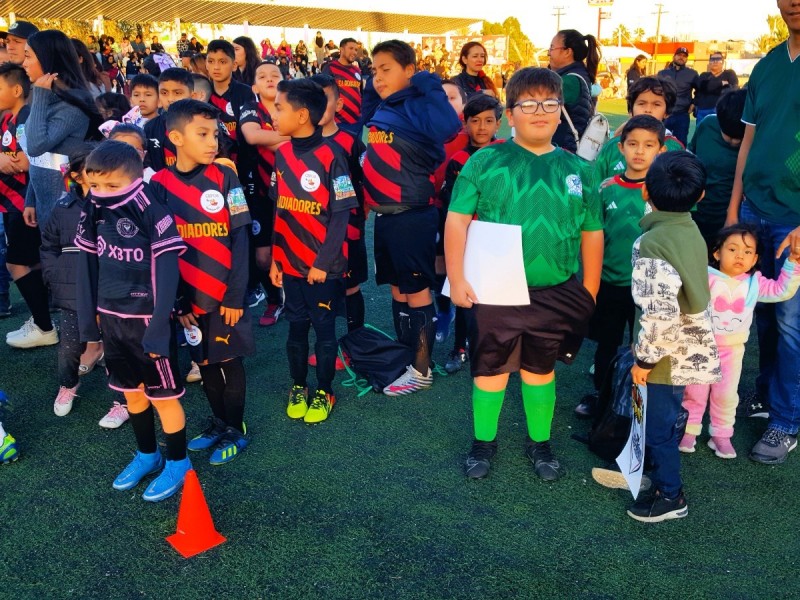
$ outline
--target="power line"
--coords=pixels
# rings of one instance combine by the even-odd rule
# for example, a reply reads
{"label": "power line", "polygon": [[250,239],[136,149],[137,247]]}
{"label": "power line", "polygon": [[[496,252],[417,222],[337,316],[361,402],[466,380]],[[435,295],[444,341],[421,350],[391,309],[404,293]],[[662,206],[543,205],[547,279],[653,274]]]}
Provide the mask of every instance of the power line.
{"label": "power line", "polygon": [[552,10],[556,11],[551,14],[557,18],[557,24],[556,31],[560,31],[560,20],[561,16],[567,14],[564,10],[564,6],[554,6]]}
{"label": "power line", "polygon": [[656,13],[650,13],[653,14],[657,14],[657,20],[656,35],[655,40],[653,57],[655,61],[657,61],[658,49],[660,38],[660,30],[661,18],[663,14],[668,14],[668,11],[663,11],[663,3],[657,3],[656,5],[658,9]]}

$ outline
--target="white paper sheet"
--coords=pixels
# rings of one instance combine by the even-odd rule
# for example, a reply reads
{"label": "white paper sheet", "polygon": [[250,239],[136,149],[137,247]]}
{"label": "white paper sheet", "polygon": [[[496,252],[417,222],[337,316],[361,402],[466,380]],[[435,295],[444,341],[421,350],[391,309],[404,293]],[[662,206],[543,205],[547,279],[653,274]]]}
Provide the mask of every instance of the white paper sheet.
{"label": "white paper sheet", "polygon": [[634,499],[638,497],[640,489],[644,466],[646,417],[647,393],[647,386],[635,385],[631,393],[632,410],[631,429],[628,440],[620,455],[616,458],[616,462],[628,484]]}
{"label": "white paper sheet", "polygon": [[[468,229],[464,259],[464,274],[477,296],[478,303],[489,305],[514,306],[529,305],[530,301],[525,272],[522,247],[522,234],[520,226],[479,221],[472,221]],[[446,279],[442,294],[450,296],[450,282]]]}

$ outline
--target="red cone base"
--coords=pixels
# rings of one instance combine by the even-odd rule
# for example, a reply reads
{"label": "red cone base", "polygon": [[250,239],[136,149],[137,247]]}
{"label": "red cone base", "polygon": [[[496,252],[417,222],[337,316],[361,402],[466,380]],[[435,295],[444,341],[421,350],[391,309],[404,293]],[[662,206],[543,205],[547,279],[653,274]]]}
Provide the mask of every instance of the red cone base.
{"label": "red cone base", "polygon": [[186,473],[177,522],[177,532],[165,539],[185,558],[189,558],[225,542],[226,538],[217,532],[196,473],[193,469]]}

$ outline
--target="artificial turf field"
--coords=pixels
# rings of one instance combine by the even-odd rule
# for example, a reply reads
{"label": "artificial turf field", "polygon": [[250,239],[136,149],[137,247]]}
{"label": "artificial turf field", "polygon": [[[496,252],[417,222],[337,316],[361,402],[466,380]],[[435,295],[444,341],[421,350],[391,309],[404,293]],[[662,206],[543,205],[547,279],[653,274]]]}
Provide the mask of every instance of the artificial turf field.
{"label": "artificial turf field", "polygon": [[[437,378],[432,390],[396,400],[373,393],[359,398],[350,390],[338,387],[339,401],[328,422],[313,427],[290,421],[284,413],[288,378],[284,352],[287,323],[281,320],[273,329],[256,329],[258,355],[248,359],[248,424],[253,443],[239,459],[221,468],[208,465],[206,453],[191,454],[217,526],[228,543],[185,561],[163,539],[174,532],[179,496],[154,505],[141,501],[143,485],[130,492],[114,492],[110,482],[130,458],[134,445],[130,424],[111,432],[96,426],[113,399],[99,370],[86,377],[71,415],[55,418],[51,404],[57,390],[55,347],[22,351],[0,344],[0,384],[14,404],[4,423],[21,445],[21,460],[0,470],[0,598],[649,598],[789,598],[798,596],[800,453],[778,468],[751,463],[745,456],[766,425],[762,419],[738,423],[734,443],[741,457],[727,461],[715,458],[702,437],[695,454],[682,457],[690,516],[654,526],[635,522],[624,514],[631,494],[597,487],[588,474],[599,462],[570,434],[586,432],[586,424],[573,416],[571,409],[592,384],[587,373],[594,346],[587,342],[573,366],[557,368],[558,399],[553,427],[553,447],[570,473],[554,485],[538,481],[522,451],[526,431],[517,378],[511,380],[499,431],[500,452],[486,481],[466,481],[461,467],[472,438],[469,373]],[[366,285],[367,321],[390,332],[388,291]],[[208,411],[200,385],[192,384],[184,397],[189,435],[198,432]],[[17,327],[27,317],[16,294],[14,317],[0,322],[0,336]],[[742,388],[749,390],[755,374],[757,347],[750,342]],[[435,357],[444,360],[449,343],[436,346]]]}

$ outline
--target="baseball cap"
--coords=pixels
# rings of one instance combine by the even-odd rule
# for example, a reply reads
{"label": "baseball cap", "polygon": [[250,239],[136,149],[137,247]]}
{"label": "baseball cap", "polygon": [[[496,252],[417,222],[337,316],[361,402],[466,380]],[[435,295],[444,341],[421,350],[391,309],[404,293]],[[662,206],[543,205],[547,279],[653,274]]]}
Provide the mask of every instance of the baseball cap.
{"label": "baseball cap", "polygon": [[36,26],[26,21],[17,21],[9,27],[7,32],[0,32],[0,38],[6,38],[9,34],[23,39],[27,39],[32,35],[38,32],[39,30]]}
{"label": "baseball cap", "polygon": [[674,54],[678,54],[682,53],[687,55],[687,57],[689,53],[687,48],[685,47],[679,47],[675,50]]}

